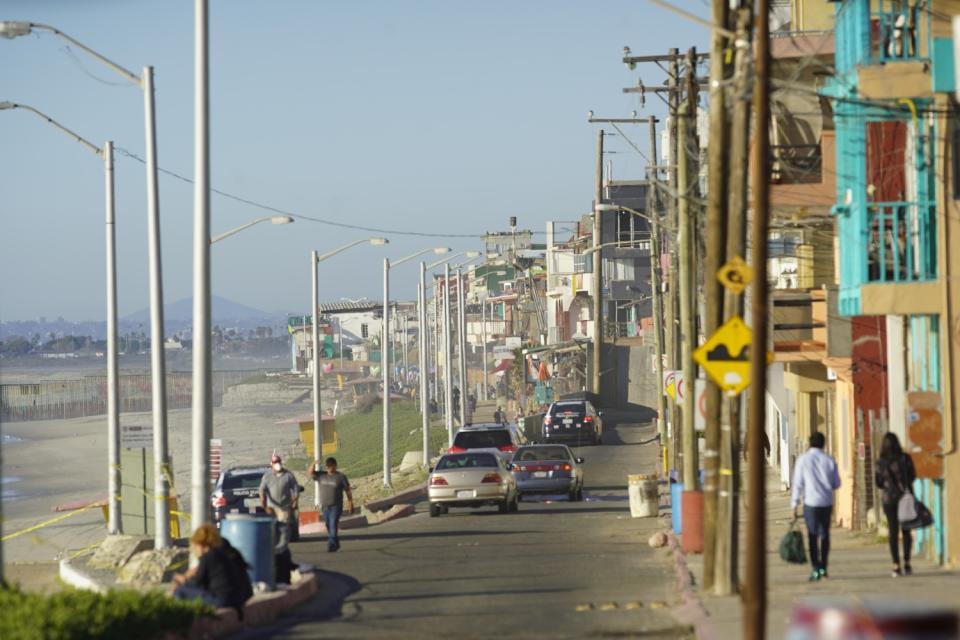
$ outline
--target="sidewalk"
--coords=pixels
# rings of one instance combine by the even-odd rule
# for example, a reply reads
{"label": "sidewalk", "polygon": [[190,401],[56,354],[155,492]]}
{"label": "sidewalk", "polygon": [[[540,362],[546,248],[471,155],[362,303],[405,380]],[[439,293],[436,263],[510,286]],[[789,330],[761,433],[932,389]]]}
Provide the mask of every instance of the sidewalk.
{"label": "sidewalk", "polygon": [[[810,566],[790,565],[779,558],[778,549],[780,540],[787,529],[792,516],[789,493],[781,490],[778,478],[768,469],[767,482],[767,638],[784,638],[795,600],[812,596],[845,596],[893,598],[902,602],[921,602],[932,605],[941,604],[954,608],[958,606],[957,594],[960,589],[960,571],[943,569],[922,558],[912,560],[914,576],[894,579],[890,575],[891,561],[886,540],[880,540],[875,533],[860,533],[834,527],[831,531],[831,548],[829,560],[830,578],[816,583],[808,582]],[[687,556],[688,565],[694,576],[702,602],[709,614],[715,638],[742,638],[742,610],[739,596],[718,597],[702,591],[703,557]],[[740,576],[742,582],[745,573],[745,556],[742,548],[745,538],[745,507],[741,504],[741,533]],[[806,535],[806,529],[801,525],[800,530]]]}

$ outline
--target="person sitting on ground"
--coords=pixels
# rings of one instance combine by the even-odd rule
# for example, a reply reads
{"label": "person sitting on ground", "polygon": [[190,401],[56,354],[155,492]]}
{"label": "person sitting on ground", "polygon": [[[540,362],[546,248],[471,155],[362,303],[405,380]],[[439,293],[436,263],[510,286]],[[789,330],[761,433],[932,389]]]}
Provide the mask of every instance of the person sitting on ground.
{"label": "person sitting on ground", "polygon": [[241,555],[227,540],[222,538],[214,525],[205,523],[194,532],[190,540],[192,553],[199,559],[197,565],[185,572],[174,575],[171,590],[175,598],[186,600],[200,599],[205,603],[217,607],[228,607],[236,609],[241,616],[244,604],[253,594],[246,563]]}

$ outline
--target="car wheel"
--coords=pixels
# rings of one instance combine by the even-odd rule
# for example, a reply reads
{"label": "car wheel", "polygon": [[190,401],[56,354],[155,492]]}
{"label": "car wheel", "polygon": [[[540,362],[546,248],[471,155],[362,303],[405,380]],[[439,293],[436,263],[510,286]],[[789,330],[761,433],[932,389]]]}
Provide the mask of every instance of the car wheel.
{"label": "car wheel", "polygon": [[510,510],[510,501],[506,499],[504,501],[498,504],[498,509],[499,513],[508,513]]}
{"label": "car wheel", "polygon": [[514,499],[510,504],[510,511],[514,513],[518,512],[519,508],[519,494],[517,494]]}
{"label": "car wheel", "polygon": [[430,517],[438,517],[441,513],[441,506],[437,504],[430,504],[429,509]]}
{"label": "car wheel", "polygon": [[577,487],[575,486],[569,490],[568,495],[568,501],[573,502],[577,501],[578,491]]}
{"label": "car wheel", "polygon": [[440,511],[441,515],[447,515],[449,511],[449,507],[446,505],[440,505]]}
{"label": "car wheel", "polygon": [[583,501],[584,497],[582,483],[577,489],[577,496],[576,500],[579,501]]}

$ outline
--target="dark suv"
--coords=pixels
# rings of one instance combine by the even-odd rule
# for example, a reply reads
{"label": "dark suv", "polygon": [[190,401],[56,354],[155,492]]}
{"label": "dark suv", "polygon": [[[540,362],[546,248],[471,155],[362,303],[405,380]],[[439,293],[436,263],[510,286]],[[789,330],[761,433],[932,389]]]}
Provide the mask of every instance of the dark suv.
{"label": "dark suv", "polygon": [[[227,514],[248,514],[265,513],[260,505],[259,492],[260,483],[264,474],[271,470],[269,465],[258,465],[254,466],[242,466],[230,468],[220,474],[215,485],[211,498],[214,520],[218,527]],[[299,539],[299,514],[297,510],[294,514],[294,522],[293,541]],[[304,488],[299,485],[299,492],[303,492]]]}
{"label": "dark suv", "polygon": [[561,442],[577,445],[592,444],[598,445],[602,443],[603,424],[601,419],[602,412],[597,411],[589,401],[583,400],[567,400],[552,403],[544,416],[542,430],[542,443]]}

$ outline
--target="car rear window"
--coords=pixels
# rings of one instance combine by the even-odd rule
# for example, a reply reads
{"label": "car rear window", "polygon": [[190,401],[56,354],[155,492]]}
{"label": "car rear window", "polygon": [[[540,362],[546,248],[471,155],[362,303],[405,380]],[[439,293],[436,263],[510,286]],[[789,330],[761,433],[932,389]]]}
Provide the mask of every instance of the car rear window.
{"label": "car rear window", "polygon": [[443,457],[437,462],[436,470],[444,470],[486,467],[497,467],[498,465],[496,458],[493,454],[487,453],[465,453],[461,454],[450,454]]}
{"label": "car rear window", "polygon": [[259,488],[263,473],[245,473],[243,474],[227,474],[224,479],[223,486],[223,490],[250,489],[255,489]]}
{"label": "car rear window", "polygon": [[557,447],[540,447],[520,448],[515,455],[514,460],[521,461],[536,461],[559,460],[569,460],[570,456],[567,449],[564,447],[555,446]]}
{"label": "car rear window", "polygon": [[499,429],[495,430],[459,431],[454,440],[454,446],[464,449],[491,448],[497,448],[510,445],[511,441],[509,433],[506,429]]}
{"label": "car rear window", "polygon": [[584,403],[578,403],[560,403],[554,404],[551,410],[551,415],[562,415],[569,412],[570,414],[581,415],[585,412],[585,407]]}

